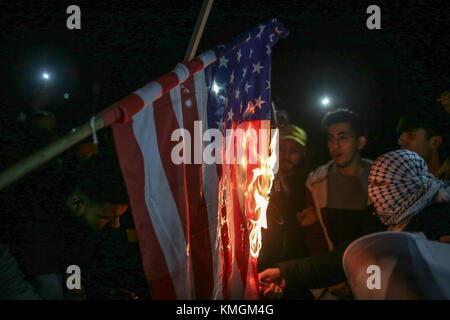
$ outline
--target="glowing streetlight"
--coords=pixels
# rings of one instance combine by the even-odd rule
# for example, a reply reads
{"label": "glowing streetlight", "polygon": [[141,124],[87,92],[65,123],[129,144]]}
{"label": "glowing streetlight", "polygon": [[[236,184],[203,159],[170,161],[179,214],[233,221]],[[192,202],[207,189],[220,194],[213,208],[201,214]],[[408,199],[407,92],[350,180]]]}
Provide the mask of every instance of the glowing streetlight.
{"label": "glowing streetlight", "polygon": [[326,107],[327,106],[330,104],[330,99],[328,97],[324,97],[321,101],[321,104]]}
{"label": "glowing streetlight", "polygon": [[50,78],[50,77],[49,73],[45,72],[43,72],[42,75],[42,79],[47,80],[51,79]]}

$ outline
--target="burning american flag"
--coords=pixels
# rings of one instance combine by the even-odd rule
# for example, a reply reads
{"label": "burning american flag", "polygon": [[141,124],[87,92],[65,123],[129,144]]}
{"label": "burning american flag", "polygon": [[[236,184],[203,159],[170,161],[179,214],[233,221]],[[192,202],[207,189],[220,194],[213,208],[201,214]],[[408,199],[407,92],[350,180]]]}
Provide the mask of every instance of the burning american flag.
{"label": "burning american flag", "polygon": [[205,52],[191,61],[178,64],[173,71],[152,82],[111,106],[102,113],[106,125],[112,124],[118,157],[129,194],[131,207],[138,235],[143,265],[153,299],[258,299],[257,257],[261,246],[260,228],[265,226],[265,216],[276,160],[275,144],[277,137],[272,136],[269,154],[271,96],[270,89],[271,59],[272,48],[279,38],[287,36],[288,31],[278,20],[272,19],[239,36],[227,44]]}

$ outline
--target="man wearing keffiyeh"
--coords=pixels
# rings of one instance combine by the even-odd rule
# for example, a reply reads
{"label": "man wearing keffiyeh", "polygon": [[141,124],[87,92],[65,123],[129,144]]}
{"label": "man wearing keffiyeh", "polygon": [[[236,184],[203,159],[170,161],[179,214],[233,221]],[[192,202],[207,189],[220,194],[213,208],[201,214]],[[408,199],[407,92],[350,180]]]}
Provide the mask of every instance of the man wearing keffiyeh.
{"label": "man wearing keffiyeh", "polygon": [[[443,242],[450,242],[450,185],[448,180],[439,180],[429,173],[427,164],[417,153],[407,150],[395,150],[380,156],[374,163],[370,171],[368,192],[376,212],[382,223],[389,226],[389,230],[411,232],[381,232],[362,237],[348,246],[343,257],[343,265],[347,280],[356,299],[450,299],[450,244]],[[379,271],[377,291],[368,287],[368,266],[377,266]]]}
{"label": "man wearing keffiyeh", "polygon": [[[430,218],[421,212],[428,207],[440,207],[442,212],[447,211],[447,222],[448,220],[448,211],[441,208],[447,207],[450,200],[450,187],[449,180],[439,180],[429,173],[427,165],[423,159],[416,153],[408,150],[396,150],[387,153],[381,156],[374,162],[369,175],[369,180],[368,193],[378,216],[382,222],[393,230],[402,230],[406,228],[410,229],[411,225],[407,226],[415,216],[423,215],[427,222]],[[438,219],[434,228],[441,226],[445,220]],[[435,230],[433,229],[433,234],[427,235],[434,237]],[[427,227],[432,228],[429,221]],[[426,235],[428,230],[420,230],[425,232]],[[414,222],[419,221],[416,217]],[[442,234],[439,236],[444,236],[448,234]],[[441,219],[445,218],[443,214]]]}

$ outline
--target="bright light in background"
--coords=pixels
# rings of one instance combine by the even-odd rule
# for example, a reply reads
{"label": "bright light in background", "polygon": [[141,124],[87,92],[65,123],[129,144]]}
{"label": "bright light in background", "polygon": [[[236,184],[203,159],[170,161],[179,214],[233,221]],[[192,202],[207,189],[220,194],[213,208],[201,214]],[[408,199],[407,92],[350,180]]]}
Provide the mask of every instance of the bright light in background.
{"label": "bright light in background", "polygon": [[50,78],[50,77],[49,73],[45,72],[42,73],[42,78],[45,80],[49,80]]}
{"label": "bright light in background", "polygon": [[216,83],[214,83],[212,88],[215,93],[217,94],[219,92],[219,88]]}
{"label": "bright light in background", "polygon": [[330,99],[327,97],[325,97],[321,99],[321,104],[324,106],[328,106],[330,103]]}
{"label": "bright light in background", "polygon": [[65,93],[64,96],[65,99],[69,99],[70,97],[71,96],[67,93]]}

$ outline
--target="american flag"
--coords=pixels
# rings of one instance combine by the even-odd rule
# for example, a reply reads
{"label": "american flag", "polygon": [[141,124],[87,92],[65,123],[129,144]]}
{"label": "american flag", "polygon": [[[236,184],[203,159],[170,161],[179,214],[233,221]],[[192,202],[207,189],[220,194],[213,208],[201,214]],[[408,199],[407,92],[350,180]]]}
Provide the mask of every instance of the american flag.
{"label": "american flag", "polygon": [[[224,134],[227,128],[270,128],[270,80],[272,48],[279,38],[287,35],[288,31],[278,20],[272,19],[261,24],[226,44],[205,52],[191,61],[178,64],[174,70],[152,82],[116,103],[101,113],[106,125],[112,124],[115,142],[121,168],[127,187],[138,236],[142,259],[152,298],[157,299],[240,299],[257,297],[257,266],[251,262],[248,223],[246,212],[245,186],[249,185],[251,165],[243,175],[234,164],[205,164],[195,153],[195,148],[204,149],[210,143],[198,138],[194,121],[201,121],[203,134],[207,129],[220,129]],[[172,133],[182,127],[192,138],[193,149],[185,153],[186,160],[190,151],[191,158],[189,163],[175,164],[171,159],[172,152],[179,141],[171,141]]]}

